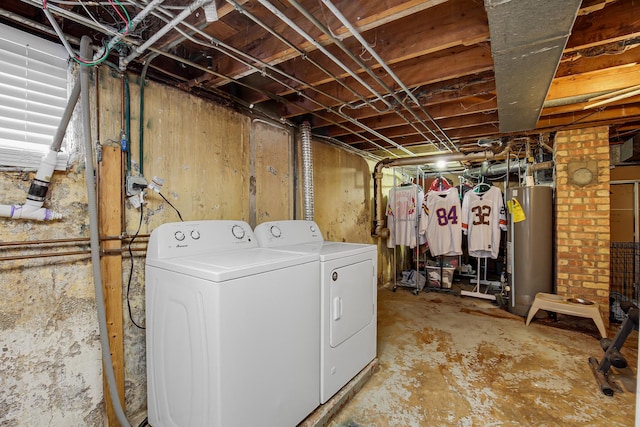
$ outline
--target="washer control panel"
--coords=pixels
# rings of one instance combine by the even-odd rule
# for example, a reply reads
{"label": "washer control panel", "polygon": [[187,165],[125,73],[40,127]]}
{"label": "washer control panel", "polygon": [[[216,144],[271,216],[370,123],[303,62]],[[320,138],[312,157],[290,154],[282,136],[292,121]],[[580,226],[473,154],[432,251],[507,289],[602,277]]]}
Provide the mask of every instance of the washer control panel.
{"label": "washer control panel", "polygon": [[215,220],[197,221],[166,223],[153,230],[148,244],[147,257],[166,258],[204,253],[220,250],[230,250],[242,247],[257,247],[257,242],[249,225],[243,221]]}

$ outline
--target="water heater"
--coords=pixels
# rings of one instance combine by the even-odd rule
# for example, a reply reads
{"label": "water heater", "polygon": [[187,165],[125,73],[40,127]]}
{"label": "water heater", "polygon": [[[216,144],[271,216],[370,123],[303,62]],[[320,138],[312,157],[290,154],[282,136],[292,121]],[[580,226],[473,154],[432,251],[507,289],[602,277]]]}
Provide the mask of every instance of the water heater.
{"label": "water heater", "polygon": [[514,214],[510,215],[508,234],[508,271],[510,275],[511,290],[507,307],[509,312],[526,317],[537,292],[553,293],[553,191],[551,187],[543,186],[527,186],[508,189],[507,200],[517,200],[524,211],[524,219],[518,222],[514,222]]}

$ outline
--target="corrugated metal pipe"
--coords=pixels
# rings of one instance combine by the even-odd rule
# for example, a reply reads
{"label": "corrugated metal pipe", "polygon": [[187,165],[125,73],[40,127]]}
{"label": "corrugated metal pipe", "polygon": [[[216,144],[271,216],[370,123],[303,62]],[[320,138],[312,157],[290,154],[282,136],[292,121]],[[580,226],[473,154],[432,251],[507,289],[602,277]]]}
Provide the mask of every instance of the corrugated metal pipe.
{"label": "corrugated metal pipe", "polygon": [[387,238],[389,235],[389,230],[384,227],[385,223],[385,208],[382,202],[383,198],[381,185],[384,168],[400,166],[419,166],[429,164],[434,164],[440,161],[445,161],[449,162],[458,161],[487,160],[508,155],[511,146],[507,145],[503,151],[497,154],[490,151],[466,154],[460,153],[445,153],[406,158],[394,159],[384,159],[376,164],[373,175],[374,181],[374,208],[376,217],[375,222],[375,228],[371,237]]}
{"label": "corrugated metal pipe", "polygon": [[301,144],[302,164],[303,185],[304,203],[304,219],[310,221],[314,221],[314,194],[313,171],[313,163],[311,143],[311,128],[309,122],[304,121],[300,127]]}

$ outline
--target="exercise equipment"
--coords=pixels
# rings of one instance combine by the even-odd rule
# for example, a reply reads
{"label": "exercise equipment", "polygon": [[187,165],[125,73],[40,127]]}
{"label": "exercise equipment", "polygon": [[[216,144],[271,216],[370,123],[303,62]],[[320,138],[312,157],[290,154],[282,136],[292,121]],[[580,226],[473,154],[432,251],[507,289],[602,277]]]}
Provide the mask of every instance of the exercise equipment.
{"label": "exercise equipment", "polygon": [[639,308],[634,304],[627,301],[620,302],[621,309],[625,312],[625,318],[619,330],[613,340],[606,338],[600,340],[601,346],[605,352],[604,356],[600,362],[594,357],[589,357],[589,364],[591,368],[603,394],[611,397],[614,393],[614,389],[608,381],[608,372],[611,366],[621,369],[627,367],[627,362],[620,350],[629,334],[634,330],[638,331]]}

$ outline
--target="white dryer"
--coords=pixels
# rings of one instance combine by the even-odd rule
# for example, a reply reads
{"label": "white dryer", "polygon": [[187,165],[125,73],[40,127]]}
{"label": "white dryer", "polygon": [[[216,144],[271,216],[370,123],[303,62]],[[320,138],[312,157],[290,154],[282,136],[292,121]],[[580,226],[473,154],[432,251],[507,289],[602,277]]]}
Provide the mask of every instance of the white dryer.
{"label": "white dryer", "polygon": [[241,221],[194,221],[164,224],[154,229],[149,240],[146,263],[146,316],[148,411],[149,423],[155,427],[228,427],[266,426],[279,427],[296,425],[319,405],[319,276],[317,255],[260,248],[249,225]]}
{"label": "white dryer", "polygon": [[321,323],[320,360],[320,403],[324,404],[370,362],[376,357],[377,309],[377,249],[376,245],[325,241],[317,224],[312,221],[293,220],[262,223],[255,228],[254,232],[261,247],[315,254],[320,260],[321,304],[320,308]]}

